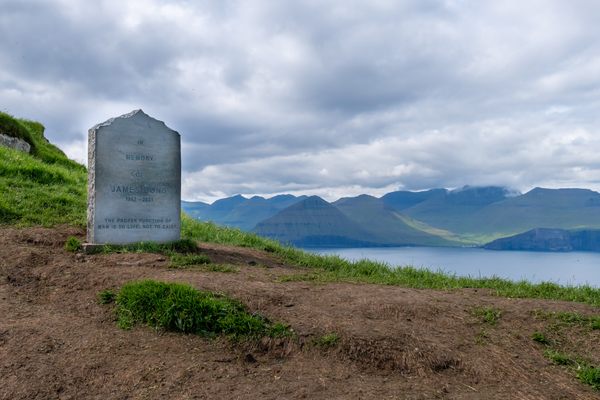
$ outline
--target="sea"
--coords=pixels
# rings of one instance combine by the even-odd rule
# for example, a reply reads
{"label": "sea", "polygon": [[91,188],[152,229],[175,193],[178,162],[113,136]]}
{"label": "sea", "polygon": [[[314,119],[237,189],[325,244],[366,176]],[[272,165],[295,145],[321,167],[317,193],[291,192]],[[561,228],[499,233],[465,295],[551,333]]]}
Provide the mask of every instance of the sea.
{"label": "sea", "polygon": [[600,253],[590,252],[567,252],[563,253],[518,251],[497,251],[478,248],[411,247],[386,247],[384,248],[347,248],[305,249],[311,252],[321,254],[334,254],[351,261],[367,259],[385,262],[393,267],[400,266],[410,266],[462,276],[478,278],[494,276],[514,281],[526,280],[533,283],[550,282],[568,286],[589,285],[600,289]]}

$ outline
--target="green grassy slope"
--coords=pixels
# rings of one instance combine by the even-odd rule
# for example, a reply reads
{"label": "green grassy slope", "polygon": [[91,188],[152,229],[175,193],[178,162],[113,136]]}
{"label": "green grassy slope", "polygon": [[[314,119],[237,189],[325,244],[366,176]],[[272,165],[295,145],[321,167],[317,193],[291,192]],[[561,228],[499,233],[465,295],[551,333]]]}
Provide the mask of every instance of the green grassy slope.
{"label": "green grassy slope", "polygon": [[0,146],[0,224],[35,225],[49,226],[64,223],[85,226],[87,173],[85,167],[67,158],[61,150],[47,141],[43,135],[44,127],[37,122],[18,120],[0,112],[0,132],[8,132],[7,126],[27,133],[25,139],[32,144],[32,153],[28,154]]}

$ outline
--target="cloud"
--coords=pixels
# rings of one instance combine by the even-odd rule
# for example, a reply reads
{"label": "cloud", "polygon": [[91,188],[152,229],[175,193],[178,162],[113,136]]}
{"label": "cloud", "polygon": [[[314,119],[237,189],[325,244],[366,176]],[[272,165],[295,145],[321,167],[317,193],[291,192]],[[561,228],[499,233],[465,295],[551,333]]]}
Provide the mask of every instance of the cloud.
{"label": "cloud", "polygon": [[334,0],[323,2],[212,1],[202,2],[151,0],[82,2],[77,0],[29,1],[3,0],[0,27],[0,109],[18,116],[39,120],[47,126],[47,136],[75,158],[84,160],[87,129],[95,124],[139,107],[183,134],[184,198],[206,199],[235,194],[315,193],[331,198],[362,192],[377,194],[398,188],[458,187],[467,184],[506,184],[523,190],[538,185],[600,188],[596,155],[600,149],[597,138],[600,64],[599,26],[594,18],[600,6],[590,1],[479,2],[474,0],[361,2]]}

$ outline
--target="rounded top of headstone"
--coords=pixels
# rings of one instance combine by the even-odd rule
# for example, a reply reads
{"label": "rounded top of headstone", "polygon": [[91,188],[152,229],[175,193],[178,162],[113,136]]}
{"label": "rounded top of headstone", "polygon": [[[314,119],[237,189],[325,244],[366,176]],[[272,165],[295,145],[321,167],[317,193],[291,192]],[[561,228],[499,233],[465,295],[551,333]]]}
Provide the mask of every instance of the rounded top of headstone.
{"label": "rounded top of headstone", "polygon": [[137,123],[144,123],[162,127],[170,131],[175,134],[179,135],[178,132],[168,127],[164,122],[154,118],[145,113],[142,109],[138,109],[130,112],[117,117],[111,118],[104,122],[98,124],[91,128],[90,128],[89,132],[99,132],[102,128],[110,126],[115,124],[136,122]]}

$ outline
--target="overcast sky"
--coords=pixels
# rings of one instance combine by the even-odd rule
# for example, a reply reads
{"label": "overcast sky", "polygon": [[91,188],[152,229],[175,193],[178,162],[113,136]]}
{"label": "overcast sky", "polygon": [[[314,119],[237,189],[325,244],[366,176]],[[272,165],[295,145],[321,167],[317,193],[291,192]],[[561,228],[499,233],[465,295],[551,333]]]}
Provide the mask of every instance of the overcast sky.
{"label": "overcast sky", "polygon": [[139,108],[182,134],[182,198],[208,201],[235,194],[318,194],[330,200],[361,193],[379,195],[398,189],[418,190],[436,187],[452,188],[467,185],[503,185],[524,191],[536,186],[600,188],[600,2],[593,0],[532,0],[296,1],[38,0],[0,0],[0,111],[45,123],[47,137],[75,160],[86,162],[87,130],[95,124]]}

